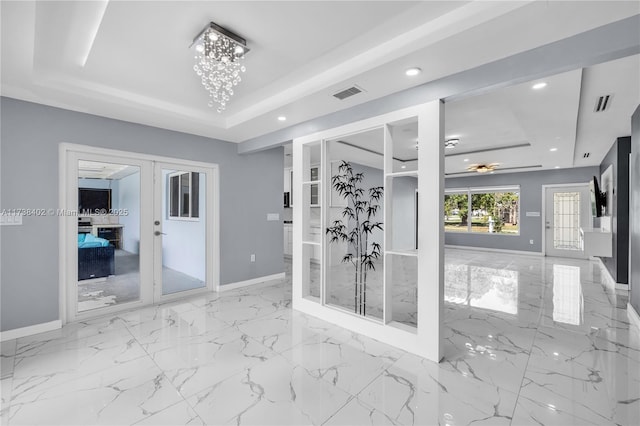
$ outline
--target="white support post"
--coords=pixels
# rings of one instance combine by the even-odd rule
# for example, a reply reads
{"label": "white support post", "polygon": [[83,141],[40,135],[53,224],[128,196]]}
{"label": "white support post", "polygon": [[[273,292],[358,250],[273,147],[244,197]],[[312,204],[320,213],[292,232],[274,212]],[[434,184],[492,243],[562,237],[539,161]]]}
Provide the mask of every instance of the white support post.
{"label": "white support post", "polygon": [[418,339],[420,347],[425,349],[422,356],[439,363],[443,356],[442,331],[444,291],[444,227],[443,218],[444,174],[444,105],[439,99],[425,104],[418,121],[418,173],[419,207],[418,236],[419,240],[418,255],[418,295],[417,306],[418,328]]}

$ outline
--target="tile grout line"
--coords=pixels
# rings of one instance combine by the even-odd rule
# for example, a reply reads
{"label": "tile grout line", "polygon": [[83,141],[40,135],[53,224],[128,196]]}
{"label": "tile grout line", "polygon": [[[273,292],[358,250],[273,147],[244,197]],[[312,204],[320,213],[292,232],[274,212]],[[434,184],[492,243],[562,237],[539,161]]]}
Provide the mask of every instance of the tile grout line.
{"label": "tile grout line", "polygon": [[541,303],[539,315],[536,326],[536,330],[532,340],[527,359],[527,362],[524,368],[520,387],[517,394],[513,410],[511,417],[510,425],[513,425],[513,421],[518,405],[525,378],[528,370],[528,366],[531,358],[532,350],[535,344],[541,325],[542,320],[543,318],[545,297],[547,289],[547,283],[544,275],[544,271],[543,269],[541,279],[542,277],[543,291],[541,297]]}
{"label": "tile grout line", "polygon": [[202,420],[202,424],[206,424],[199,414],[191,405],[181,391],[176,388],[169,378],[164,370],[159,366],[155,360],[143,345],[139,341],[136,337],[131,331],[126,321],[122,319],[119,319],[124,322],[125,327],[132,337],[144,352],[149,359],[158,369],[169,385],[179,394],[183,401],[179,401],[155,413],[140,420],[138,423],[148,419],[154,415],[162,412],[182,402],[186,403],[189,408],[194,412],[198,419]]}

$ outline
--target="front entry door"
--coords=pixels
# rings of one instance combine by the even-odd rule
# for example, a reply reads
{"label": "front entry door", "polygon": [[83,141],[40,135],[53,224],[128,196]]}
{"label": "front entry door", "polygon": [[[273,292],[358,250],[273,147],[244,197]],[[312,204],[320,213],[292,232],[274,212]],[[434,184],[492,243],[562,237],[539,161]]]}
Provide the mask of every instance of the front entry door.
{"label": "front entry door", "polygon": [[585,258],[580,229],[590,229],[591,214],[589,206],[590,201],[588,185],[583,186],[561,187],[547,187],[545,197],[545,255],[552,256],[578,258]]}

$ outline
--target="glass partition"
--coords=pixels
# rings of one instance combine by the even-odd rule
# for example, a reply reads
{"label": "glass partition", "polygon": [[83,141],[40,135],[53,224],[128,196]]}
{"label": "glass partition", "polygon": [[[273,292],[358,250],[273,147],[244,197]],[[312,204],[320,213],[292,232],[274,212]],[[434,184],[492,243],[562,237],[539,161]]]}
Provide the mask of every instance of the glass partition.
{"label": "glass partition", "polygon": [[393,160],[391,169],[387,172],[405,172],[418,170],[418,123],[417,118],[413,117],[408,119],[393,123],[389,125],[390,136],[393,142],[391,149]]}
{"label": "glass partition", "polygon": [[339,307],[359,315],[382,320],[384,309],[383,299],[384,253],[384,131],[382,127],[333,139],[326,142],[326,155],[325,170],[329,174],[326,191],[329,207],[326,212],[326,225],[325,235],[327,250],[326,285],[326,303]]}

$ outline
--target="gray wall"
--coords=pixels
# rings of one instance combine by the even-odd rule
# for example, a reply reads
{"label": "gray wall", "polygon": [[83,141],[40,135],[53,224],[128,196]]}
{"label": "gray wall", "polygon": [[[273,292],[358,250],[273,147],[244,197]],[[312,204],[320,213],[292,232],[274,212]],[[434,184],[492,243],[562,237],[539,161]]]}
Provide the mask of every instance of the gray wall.
{"label": "gray wall", "polygon": [[[476,175],[468,177],[452,178],[445,179],[445,188],[487,187],[494,186],[520,185],[520,235],[516,236],[512,235],[460,233],[445,233],[445,244],[452,245],[537,252],[542,252],[542,223],[543,217],[526,217],[526,211],[539,212],[542,216],[542,185],[573,183],[586,183],[595,175],[599,173],[598,166],[581,168],[549,170],[530,172],[484,175]],[[531,239],[534,243],[530,244]]]}
{"label": "gray wall", "polygon": [[630,290],[630,303],[635,308],[636,312],[640,313],[640,105],[636,110],[632,117],[631,157],[630,168],[630,256],[630,274],[629,278]]}
{"label": "gray wall", "polygon": [[612,257],[605,257],[601,258],[614,280],[619,283],[628,284],[629,205],[629,156],[631,145],[630,137],[622,137],[616,139],[611,148],[601,163],[598,178],[601,193],[605,191],[601,177],[608,167],[613,166],[613,179],[611,205],[607,205],[607,215],[611,216],[612,240],[613,240]]}
{"label": "gray wall", "polygon": [[[283,236],[281,221],[266,222],[267,213],[282,213],[283,149],[277,148],[250,155],[238,155],[236,144],[109,119],[16,100],[2,97],[1,102],[1,187],[0,208],[58,208],[58,144],[64,142],[215,163],[220,165],[220,280],[225,284],[281,272],[285,269],[282,256]],[[24,217],[22,226],[2,226],[1,231],[1,306],[1,331],[47,322],[58,319],[58,241],[60,237],[57,217]],[[256,263],[250,263],[250,253],[256,253]]]}

